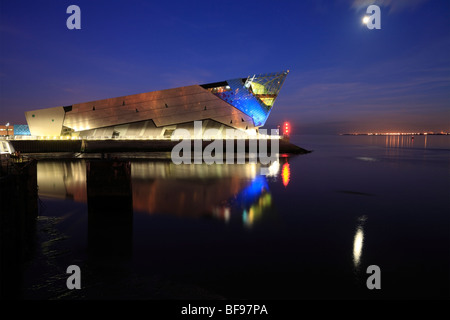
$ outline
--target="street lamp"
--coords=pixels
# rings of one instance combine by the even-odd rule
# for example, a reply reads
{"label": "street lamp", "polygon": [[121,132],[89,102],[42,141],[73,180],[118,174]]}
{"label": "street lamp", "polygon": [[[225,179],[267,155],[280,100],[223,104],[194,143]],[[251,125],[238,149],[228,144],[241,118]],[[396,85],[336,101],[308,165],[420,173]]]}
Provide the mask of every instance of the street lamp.
{"label": "street lamp", "polygon": [[9,135],[8,131],[9,129],[8,128],[10,124],[9,122],[7,123],[6,124],[6,134],[7,138]]}

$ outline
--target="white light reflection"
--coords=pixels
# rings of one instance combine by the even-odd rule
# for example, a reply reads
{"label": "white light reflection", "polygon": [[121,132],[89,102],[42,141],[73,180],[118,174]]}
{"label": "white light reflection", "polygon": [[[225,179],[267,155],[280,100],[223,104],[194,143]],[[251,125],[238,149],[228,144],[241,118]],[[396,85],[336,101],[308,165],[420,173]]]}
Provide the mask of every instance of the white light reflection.
{"label": "white light reflection", "polygon": [[280,167],[280,165],[279,161],[275,161],[273,162],[272,162],[268,169],[268,173],[267,171],[266,176],[275,177],[278,175]]}
{"label": "white light reflection", "polygon": [[364,231],[363,227],[364,223],[367,220],[366,216],[363,216],[358,219],[358,226],[357,224],[356,232],[354,237],[353,250],[353,258],[354,268],[358,268],[360,263],[362,252],[364,241]]}
{"label": "white light reflection", "polygon": [[362,249],[363,245],[364,237],[363,229],[360,227],[358,227],[354,238],[353,251],[353,258],[354,266],[357,267],[359,266]]}
{"label": "white light reflection", "polygon": [[279,156],[277,153],[276,158],[276,160],[272,161],[271,162],[269,166],[261,166],[259,174],[262,175],[264,175],[268,177],[277,178],[280,168]]}

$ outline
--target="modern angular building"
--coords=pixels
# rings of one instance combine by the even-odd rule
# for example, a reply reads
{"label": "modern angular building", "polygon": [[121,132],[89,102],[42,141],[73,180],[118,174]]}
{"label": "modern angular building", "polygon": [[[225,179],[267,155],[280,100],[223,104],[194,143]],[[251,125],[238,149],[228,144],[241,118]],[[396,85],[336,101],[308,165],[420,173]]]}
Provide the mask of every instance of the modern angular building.
{"label": "modern angular building", "polygon": [[67,135],[84,137],[107,138],[128,137],[143,138],[147,137],[158,138],[169,138],[175,129],[183,128],[193,132],[194,121],[202,120],[203,130],[211,128],[219,129],[221,133],[225,133],[225,129],[230,128],[253,132],[265,124],[289,70],[277,73],[261,74],[202,85],[194,85],[164,90],[93,101],[64,106],[24,112],[32,136],[56,136]]}

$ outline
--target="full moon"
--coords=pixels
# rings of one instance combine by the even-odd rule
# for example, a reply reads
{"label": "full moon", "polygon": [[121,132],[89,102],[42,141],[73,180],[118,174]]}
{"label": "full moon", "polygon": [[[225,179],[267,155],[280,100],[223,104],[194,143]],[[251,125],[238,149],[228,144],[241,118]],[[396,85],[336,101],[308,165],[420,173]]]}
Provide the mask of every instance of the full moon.
{"label": "full moon", "polygon": [[369,22],[369,18],[370,17],[367,16],[363,17],[362,21],[365,25],[366,24]]}

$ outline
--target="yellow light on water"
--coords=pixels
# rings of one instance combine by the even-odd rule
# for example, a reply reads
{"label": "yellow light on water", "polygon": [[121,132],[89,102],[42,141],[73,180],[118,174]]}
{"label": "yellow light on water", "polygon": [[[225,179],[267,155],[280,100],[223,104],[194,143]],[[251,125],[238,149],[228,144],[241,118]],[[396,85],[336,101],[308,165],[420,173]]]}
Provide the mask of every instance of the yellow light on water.
{"label": "yellow light on water", "polygon": [[282,181],[284,186],[287,187],[288,183],[289,185],[290,177],[290,168],[289,163],[286,162],[283,166],[282,169],[282,174],[281,172],[282,177]]}

